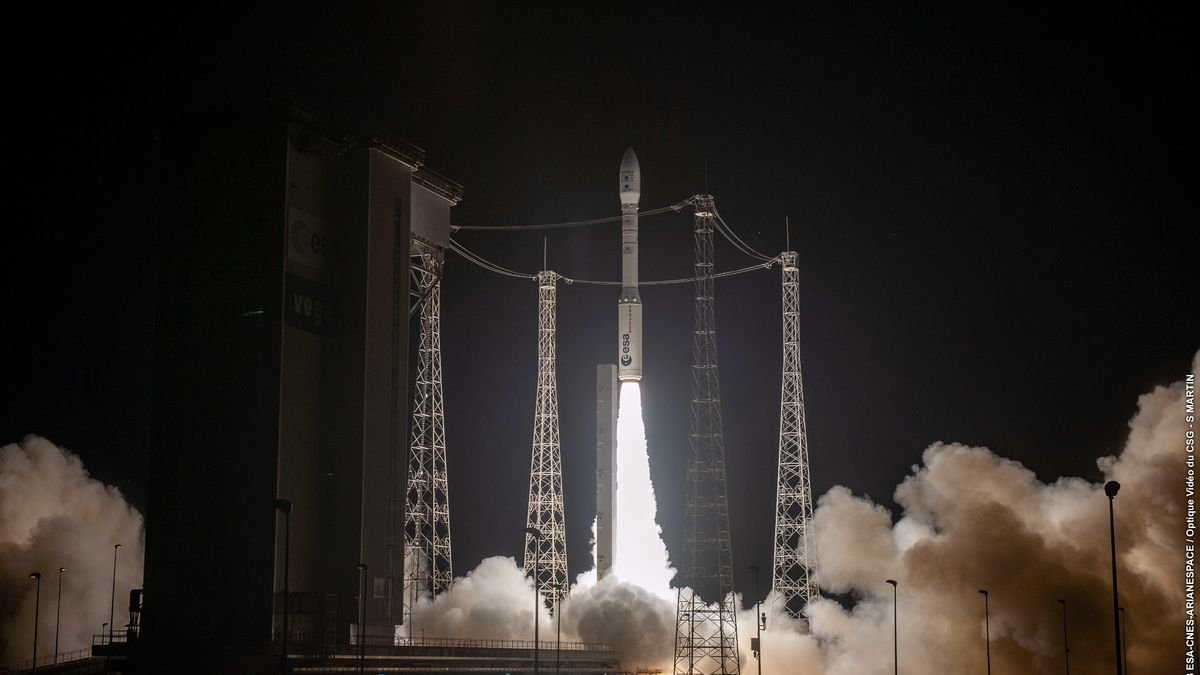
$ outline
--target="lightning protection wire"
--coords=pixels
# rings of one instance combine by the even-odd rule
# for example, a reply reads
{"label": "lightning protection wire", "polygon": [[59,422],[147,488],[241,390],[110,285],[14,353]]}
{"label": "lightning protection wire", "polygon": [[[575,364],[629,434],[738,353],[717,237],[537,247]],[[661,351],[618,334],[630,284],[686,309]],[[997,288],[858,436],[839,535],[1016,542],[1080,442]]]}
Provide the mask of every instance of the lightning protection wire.
{"label": "lightning protection wire", "polygon": [[[467,249],[456,241],[450,240],[450,248],[467,260],[485,270],[504,276],[515,278],[531,280],[536,279],[536,275],[528,274],[513,270],[492,262]],[[713,279],[723,278],[735,276],[761,269],[768,269],[779,260],[778,256],[760,263],[742,268],[718,273],[712,275]],[[619,287],[622,282],[618,281],[605,281],[582,279],[577,279],[560,275],[563,281],[568,284],[572,284]],[[656,286],[675,285],[695,282],[697,277],[640,282],[639,286]]]}
{"label": "lightning protection wire", "polygon": [[[621,216],[608,217],[558,223],[531,225],[494,226],[481,226],[451,225],[451,231],[525,231],[575,228],[621,221]],[[689,199],[676,204],[638,212],[639,217],[647,217],[672,212],[678,212],[689,203]]]}
{"label": "lightning protection wire", "polygon": [[760,253],[750,246],[736,234],[736,233],[723,219],[719,211],[714,206],[714,212],[719,232],[736,248],[740,251],[749,256],[764,261],[775,260]]}

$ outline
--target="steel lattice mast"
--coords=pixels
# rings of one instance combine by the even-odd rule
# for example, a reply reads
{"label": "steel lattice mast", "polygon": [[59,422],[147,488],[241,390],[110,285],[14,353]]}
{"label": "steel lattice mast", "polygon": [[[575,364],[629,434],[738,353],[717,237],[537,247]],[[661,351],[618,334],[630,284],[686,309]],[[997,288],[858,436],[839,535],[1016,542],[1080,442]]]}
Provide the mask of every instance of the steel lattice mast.
{"label": "steel lattice mast", "polygon": [[412,439],[408,456],[408,476],[406,490],[404,590],[404,623],[412,636],[412,610],[418,600],[448,590],[453,578],[451,546],[440,332],[440,298],[443,251],[422,254],[412,269],[421,297],[421,316],[417,374],[413,398]]}
{"label": "steel lattice mast", "polygon": [[550,271],[541,271],[537,276],[539,300],[538,337],[538,369],[528,506],[527,527],[537,529],[541,534],[539,539],[527,534],[524,551],[524,570],[532,575],[537,567],[538,586],[557,612],[558,603],[566,593],[568,576],[558,409],[556,366],[556,285],[560,275]]}
{"label": "steel lattice mast", "polygon": [[804,399],[799,346],[799,293],[797,255],[793,250],[781,253],[782,271],[782,382],[777,482],[777,494],[772,585],[776,608],[784,610],[793,617],[800,618],[808,604],[820,594],[812,578],[813,541],[807,532],[813,513]]}
{"label": "steel lattice mast", "polygon": [[692,199],[694,207],[695,291],[690,439],[692,453],[687,467],[688,496],[686,505],[688,564],[682,575],[684,586],[678,591],[674,664],[675,674],[740,674],[734,599],[734,587],[715,330],[713,276],[713,232],[716,226],[713,198],[709,195],[698,195]]}

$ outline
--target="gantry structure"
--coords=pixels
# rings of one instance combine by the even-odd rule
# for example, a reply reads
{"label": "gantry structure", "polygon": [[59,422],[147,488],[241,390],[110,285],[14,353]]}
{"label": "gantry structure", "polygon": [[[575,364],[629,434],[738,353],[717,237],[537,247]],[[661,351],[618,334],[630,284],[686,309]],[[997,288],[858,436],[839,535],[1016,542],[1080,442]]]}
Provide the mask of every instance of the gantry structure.
{"label": "gantry structure", "polygon": [[805,611],[809,603],[818,597],[819,592],[812,578],[814,547],[809,531],[813,513],[806,420],[799,343],[799,292],[797,254],[793,251],[786,251],[780,255],[782,280],[782,382],[780,415],[772,587],[775,593],[773,602],[777,611],[785,611],[794,618],[805,619]]}
{"label": "gantry structure", "polygon": [[411,268],[415,288],[419,291],[420,323],[417,372],[413,399],[411,443],[409,449],[406,489],[403,623],[412,637],[412,612],[417,602],[449,589],[453,577],[443,391],[440,328],[441,282],[445,250],[428,248],[414,258]]}
{"label": "gantry structure", "polygon": [[687,531],[687,560],[682,576],[683,586],[678,590],[673,672],[678,675],[740,674],[725,460],[715,329],[714,266],[713,238],[717,216],[711,195],[696,195],[692,201],[694,208],[695,303],[693,335],[690,440],[691,453],[687,469],[687,498],[685,515]]}
{"label": "gantry structure", "polygon": [[527,531],[524,550],[524,568],[528,574],[535,575],[535,585],[550,603],[552,611],[557,613],[559,603],[567,592],[568,582],[566,531],[564,512],[556,368],[556,296],[559,274],[544,270],[536,275],[538,294],[538,369],[527,518]]}

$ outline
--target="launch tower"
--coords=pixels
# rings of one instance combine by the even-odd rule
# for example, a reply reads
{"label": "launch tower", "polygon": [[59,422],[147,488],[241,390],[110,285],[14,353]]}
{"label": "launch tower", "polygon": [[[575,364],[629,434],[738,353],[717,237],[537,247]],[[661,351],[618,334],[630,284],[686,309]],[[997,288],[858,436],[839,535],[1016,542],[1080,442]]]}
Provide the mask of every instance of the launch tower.
{"label": "launch tower", "polygon": [[524,554],[524,570],[532,575],[536,569],[538,589],[552,601],[555,613],[567,590],[568,577],[557,393],[556,360],[556,292],[559,275],[552,271],[541,271],[536,278],[539,302],[538,325],[538,370],[528,507],[527,527],[536,529],[541,536],[526,535]]}
{"label": "launch tower", "polygon": [[691,455],[687,468],[688,486],[685,518],[687,522],[687,560],[681,576],[685,586],[678,593],[674,658],[674,672],[679,675],[696,673],[706,675],[740,673],[734,598],[734,587],[715,330],[713,274],[713,233],[716,226],[714,202],[710,195],[694,196],[695,305],[692,362],[692,393],[690,435]]}
{"label": "launch tower", "polygon": [[792,250],[781,254],[782,280],[782,352],[782,382],[777,480],[777,495],[772,584],[776,607],[799,619],[809,602],[818,597],[818,590],[812,580],[810,558],[812,543],[807,531],[813,515],[804,399],[799,347],[798,310],[799,300],[797,254]]}
{"label": "launch tower", "polygon": [[444,250],[420,245],[414,241],[414,249],[425,252],[414,258],[413,273],[419,294],[420,312],[420,331],[418,355],[418,368],[413,397],[411,445],[409,449],[406,494],[404,585],[404,624],[410,638],[413,632],[412,611],[418,600],[447,590],[453,578],[450,526],[445,425],[444,419],[440,330],[441,284]]}

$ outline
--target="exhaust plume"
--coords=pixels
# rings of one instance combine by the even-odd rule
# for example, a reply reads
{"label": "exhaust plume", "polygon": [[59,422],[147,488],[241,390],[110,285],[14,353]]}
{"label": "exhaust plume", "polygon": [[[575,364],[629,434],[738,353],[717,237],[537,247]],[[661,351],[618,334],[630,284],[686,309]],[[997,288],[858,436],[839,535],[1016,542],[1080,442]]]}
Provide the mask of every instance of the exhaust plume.
{"label": "exhaust plume", "polygon": [[0,663],[22,662],[32,657],[35,586],[28,574],[41,571],[41,608],[38,635],[38,657],[53,654],[58,587],[58,568],[67,568],[62,577],[60,654],[91,647],[92,635],[101,632],[102,623],[108,622],[112,596],[113,544],[123,544],[118,556],[114,621],[120,629],[128,622],[128,592],[142,583],[143,547],[142,517],[115,488],[90,478],[79,457],[43,438],[31,435],[16,443],[0,447]]}

